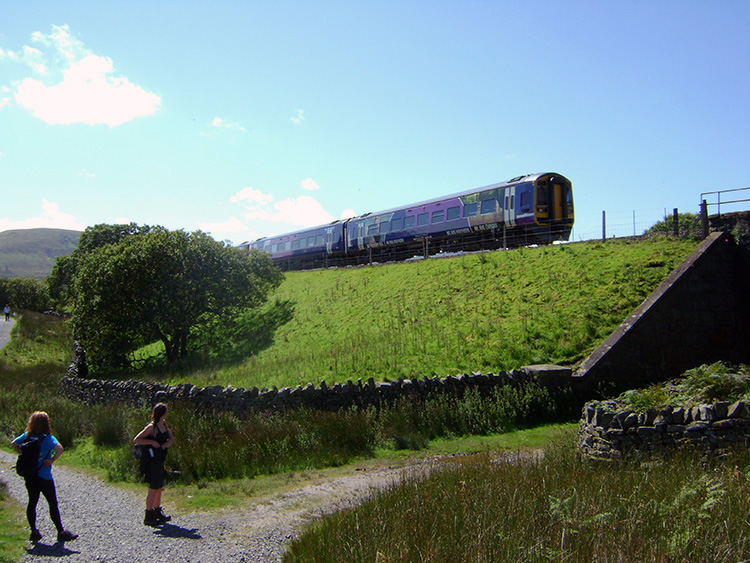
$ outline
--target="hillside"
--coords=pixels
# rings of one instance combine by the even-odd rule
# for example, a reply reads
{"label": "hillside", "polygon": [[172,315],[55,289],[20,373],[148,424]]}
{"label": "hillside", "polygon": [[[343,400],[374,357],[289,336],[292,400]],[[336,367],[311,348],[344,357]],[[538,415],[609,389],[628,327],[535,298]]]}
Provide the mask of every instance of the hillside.
{"label": "hillside", "polygon": [[382,266],[288,273],[275,297],[296,302],[295,318],[278,331],[274,345],[239,366],[187,376],[191,383],[202,385],[230,384],[236,387],[278,387],[346,381],[373,377],[377,380],[506,370],[533,363],[575,364],[588,355],[695,249],[696,242],[662,238],[638,242],[618,240],[502,251]]}
{"label": "hillside", "polygon": [[81,232],[69,230],[40,228],[34,229],[11,230],[0,232],[0,277],[29,277],[40,279],[47,277],[53,268],[56,258],[70,254],[77,245]]}

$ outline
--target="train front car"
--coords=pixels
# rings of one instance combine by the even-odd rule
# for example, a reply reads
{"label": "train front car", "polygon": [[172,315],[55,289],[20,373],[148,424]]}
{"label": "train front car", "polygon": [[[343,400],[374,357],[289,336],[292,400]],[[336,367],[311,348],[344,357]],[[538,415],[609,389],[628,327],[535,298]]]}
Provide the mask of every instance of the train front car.
{"label": "train front car", "polygon": [[347,225],[346,249],[348,259],[363,263],[382,260],[396,260],[418,255],[426,256],[437,253],[514,247],[569,239],[573,221],[573,205],[571,182],[554,172],[516,177],[510,180],[403,207],[375,213],[370,213],[351,219]]}
{"label": "train front car", "polygon": [[534,209],[534,225],[533,229],[537,236],[542,242],[565,241],[569,239],[574,221],[574,212],[572,188],[571,182],[561,174],[548,173],[538,175],[533,181]]}

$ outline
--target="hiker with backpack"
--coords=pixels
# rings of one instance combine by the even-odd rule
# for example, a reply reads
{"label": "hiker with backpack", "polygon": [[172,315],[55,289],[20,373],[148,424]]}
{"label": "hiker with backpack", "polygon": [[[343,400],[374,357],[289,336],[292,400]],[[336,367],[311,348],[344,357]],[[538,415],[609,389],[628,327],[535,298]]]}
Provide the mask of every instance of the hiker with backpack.
{"label": "hiker with backpack", "polygon": [[19,454],[16,470],[19,475],[23,476],[28,494],[27,517],[31,530],[30,541],[35,542],[39,541],[43,536],[36,527],[36,509],[40,495],[44,495],[49,505],[50,517],[57,530],[57,542],[74,541],[78,536],[64,529],[61,520],[54,481],[52,475],[52,465],[63,453],[63,447],[51,433],[50,420],[46,412],[36,411],[29,417],[25,432],[12,441],[11,445]]}
{"label": "hiker with backpack", "polygon": [[151,526],[159,526],[171,520],[171,516],[165,514],[161,505],[161,497],[165,479],[164,463],[167,453],[167,449],[174,441],[174,437],[166,422],[167,406],[163,403],[158,403],[153,409],[150,423],[134,438],[134,444],[140,447],[140,470],[149,485],[146,501],[146,508],[144,520],[144,525]]}

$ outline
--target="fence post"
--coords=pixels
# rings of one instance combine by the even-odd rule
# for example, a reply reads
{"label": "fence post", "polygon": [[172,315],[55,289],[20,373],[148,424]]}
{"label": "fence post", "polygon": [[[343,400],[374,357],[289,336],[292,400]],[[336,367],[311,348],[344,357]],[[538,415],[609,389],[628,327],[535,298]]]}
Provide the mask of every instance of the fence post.
{"label": "fence post", "polygon": [[706,200],[701,201],[701,221],[702,237],[703,239],[707,238],[709,225],[708,224],[708,205]]}
{"label": "fence post", "polygon": [[606,241],[606,211],[602,211],[602,241]]}
{"label": "fence post", "polygon": [[674,207],[673,212],[673,236],[675,237],[679,236],[678,213],[678,209]]}

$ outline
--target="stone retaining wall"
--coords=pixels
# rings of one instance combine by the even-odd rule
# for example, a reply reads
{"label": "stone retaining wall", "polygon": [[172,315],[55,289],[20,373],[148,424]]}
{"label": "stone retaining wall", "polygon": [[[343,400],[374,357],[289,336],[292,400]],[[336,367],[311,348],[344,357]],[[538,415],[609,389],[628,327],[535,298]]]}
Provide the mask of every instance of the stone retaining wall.
{"label": "stone retaining wall", "polygon": [[717,402],[711,405],[700,405],[692,408],[668,407],[660,410],[650,409],[637,414],[629,410],[612,411],[615,407],[613,402],[595,402],[586,403],[580,424],[578,450],[588,458],[611,460],[634,456],[647,456],[672,450],[692,448],[715,453],[739,446],[746,447],[750,444],[750,404],[740,401],[735,403]]}
{"label": "stone retaining wall", "polygon": [[531,366],[506,372],[484,374],[476,373],[454,377],[416,379],[377,383],[371,377],[366,383],[361,380],[328,386],[324,381],[317,388],[310,383],[304,387],[277,389],[245,389],[228,386],[198,387],[191,384],[171,385],[133,381],[99,380],[82,379],[76,376],[79,365],[74,362],[61,384],[62,394],[86,404],[105,404],[119,402],[129,404],[150,406],[158,402],[186,401],[203,410],[227,410],[239,415],[252,412],[282,411],[295,408],[334,410],[356,407],[378,406],[390,403],[402,396],[427,396],[432,394],[449,393],[461,396],[471,388],[483,393],[503,385],[515,385],[532,381],[545,386],[557,385],[561,382],[570,382],[571,369],[555,366]]}

